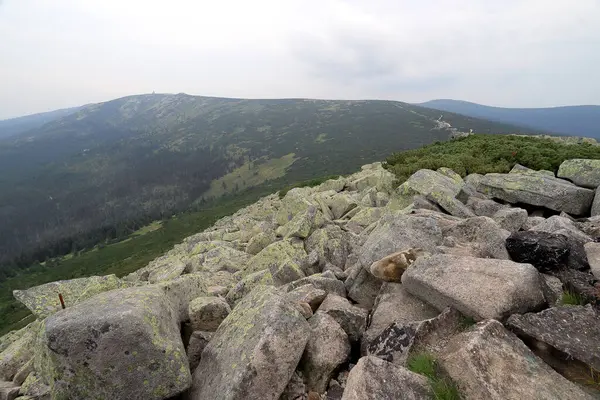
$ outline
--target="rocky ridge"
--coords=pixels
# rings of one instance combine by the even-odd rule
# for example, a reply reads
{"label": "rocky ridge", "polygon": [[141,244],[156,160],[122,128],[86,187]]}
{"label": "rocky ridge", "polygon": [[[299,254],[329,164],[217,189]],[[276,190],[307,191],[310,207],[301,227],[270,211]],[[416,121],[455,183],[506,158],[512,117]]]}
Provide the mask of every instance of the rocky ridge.
{"label": "rocky ridge", "polygon": [[[111,276],[55,282],[14,293],[39,319],[24,328],[0,338],[0,399],[203,399],[430,399],[437,395],[435,380],[415,369],[414,360],[423,355],[435,360],[435,375],[455,385],[462,399],[595,399],[600,395],[600,248],[599,165],[589,160],[566,161],[557,178],[551,171],[534,171],[517,165],[509,174],[470,175],[463,179],[450,169],[420,170],[398,187],[393,176],[378,163],[363,166],[361,172],[313,187],[291,189],[282,200],[273,194],[185,240],[145,267],[121,279]],[[565,292],[583,305],[562,305]],[[57,293],[64,295],[67,308],[61,309]]]}

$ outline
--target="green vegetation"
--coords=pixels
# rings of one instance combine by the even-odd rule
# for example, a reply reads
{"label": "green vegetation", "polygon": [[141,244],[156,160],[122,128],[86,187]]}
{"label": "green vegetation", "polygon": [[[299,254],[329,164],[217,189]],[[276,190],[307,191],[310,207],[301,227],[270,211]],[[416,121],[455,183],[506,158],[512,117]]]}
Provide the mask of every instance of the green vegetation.
{"label": "green vegetation", "polygon": [[497,135],[477,134],[447,142],[439,142],[417,149],[394,154],[387,159],[387,167],[394,172],[400,181],[404,181],[412,174],[420,169],[436,169],[440,167],[448,167],[463,176],[472,173],[507,173],[517,163],[536,170],[548,170],[556,172],[561,163],[566,159],[579,158],[600,159],[600,147],[588,143],[576,144],[565,144],[554,140],[531,137],[508,135]]}
{"label": "green vegetation", "polygon": [[467,316],[462,316],[461,320],[461,324],[464,330],[476,324],[477,323],[475,319],[471,317]]}
{"label": "green vegetation", "polygon": [[587,302],[584,297],[576,293],[569,291],[564,291],[562,296],[560,300],[560,303],[564,305],[583,305],[587,304]]}
{"label": "green vegetation", "polygon": [[419,353],[410,356],[407,362],[407,368],[411,371],[424,376],[427,377],[430,383],[432,391],[436,400],[461,400],[457,387],[449,378],[443,377],[437,365],[435,358],[430,353]]}
{"label": "green vegetation", "polygon": [[279,198],[284,198],[288,191],[294,188],[309,187],[314,187],[319,185],[330,179],[336,179],[340,177],[339,175],[332,175],[324,177],[320,178],[317,178],[300,182],[289,186],[279,191]]}

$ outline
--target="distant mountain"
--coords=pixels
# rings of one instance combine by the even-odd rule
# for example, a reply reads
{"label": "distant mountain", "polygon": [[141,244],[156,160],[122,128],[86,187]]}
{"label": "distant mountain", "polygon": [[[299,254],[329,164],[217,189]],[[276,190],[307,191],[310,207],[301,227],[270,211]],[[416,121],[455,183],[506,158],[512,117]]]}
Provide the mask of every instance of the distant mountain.
{"label": "distant mountain", "polygon": [[567,135],[600,138],[600,106],[594,105],[569,106],[545,108],[504,108],[487,106],[458,100],[440,99],[418,104],[420,106],[489,120]]}
{"label": "distant mountain", "polygon": [[350,173],[366,163],[385,159],[391,152],[414,148],[448,138],[447,123],[462,131],[472,130],[483,133],[538,133],[530,130],[447,113],[442,122],[438,121],[440,112],[400,102],[384,101],[339,101],[299,99],[253,100],[202,97],[186,95],[151,94],[127,97],[103,103],[86,106],[24,134],[0,141],[0,263],[23,253],[22,260],[27,260],[32,250],[38,249],[37,257],[69,252],[130,231],[140,224],[228,195],[269,184],[272,191],[295,182],[328,175]]}
{"label": "distant mountain", "polygon": [[62,109],[49,112],[41,113],[20,117],[4,120],[0,120],[0,139],[2,139],[18,135],[27,131],[39,128],[45,124],[73,113],[77,111],[80,107],[76,107],[72,108]]}

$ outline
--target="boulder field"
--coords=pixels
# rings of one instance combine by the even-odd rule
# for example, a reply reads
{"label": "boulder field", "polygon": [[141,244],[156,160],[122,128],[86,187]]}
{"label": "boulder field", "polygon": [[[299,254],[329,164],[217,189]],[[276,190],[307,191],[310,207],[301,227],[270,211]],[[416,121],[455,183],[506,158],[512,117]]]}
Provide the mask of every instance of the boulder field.
{"label": "boulder field", "polygon": [[[460,176],[448,168],[418,171],[398,186],[395,176],[378,163],[363,166],[360,172],[312,187],[291,189],[283,198],[268,196],[190,237],[140,270],[121,278],[112,275],[55,282],[13,293],[38,319],[31,324],[0,338],[0,400],[109,400],[248,400],[359,400],[461,398],[467,400],[540,399],[596,399],[600,398],[600,198],[600,162],[596,160],[567,160],[555,174],[516,166],[510,173]],[[60,307],[58,293],[63,295],[67,308]]]}

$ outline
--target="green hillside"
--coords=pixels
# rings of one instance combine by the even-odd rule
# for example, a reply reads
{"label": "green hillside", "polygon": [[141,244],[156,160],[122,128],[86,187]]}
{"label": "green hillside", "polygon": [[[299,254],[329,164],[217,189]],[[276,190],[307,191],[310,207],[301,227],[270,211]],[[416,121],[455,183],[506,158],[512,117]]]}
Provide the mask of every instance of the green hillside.
{"label": "green hillside", "polygon": [[[35,262],[92,247],[96,243],[121,239],[154,220],[159,220],[192,207],[203,208],[224,194],[235,194],[276,180],[282,186],[322,176],[349,173],[366,163],[383,159],[393,151],[404,150],[447,139],[449,132],[438,124],[439,112],[400,102],[382,101],[338,101],[293,99],[279,100],[247,100],[175,95],[152,94],[128,97],[86,107],[18,137],[0,141],[0,255],[0,281]],[[443,120],[459,130],[496,133],[525,131],[514,127],[446,113]]]}

